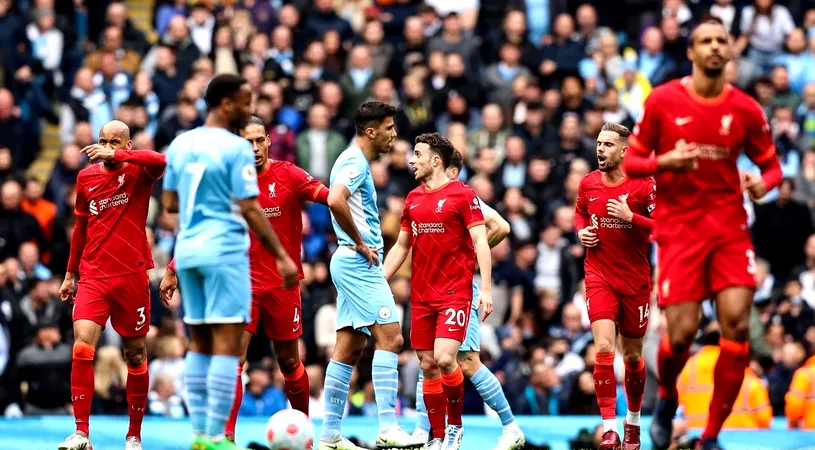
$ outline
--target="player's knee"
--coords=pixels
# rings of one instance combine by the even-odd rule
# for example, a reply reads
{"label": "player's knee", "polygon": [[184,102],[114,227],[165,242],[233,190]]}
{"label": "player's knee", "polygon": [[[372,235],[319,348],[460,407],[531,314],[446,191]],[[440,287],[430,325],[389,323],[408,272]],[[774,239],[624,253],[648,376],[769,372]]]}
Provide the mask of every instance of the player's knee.
{"label": "player's knee", "polygon": [[385,342],[377,343],[384,350],[392,352],[398,354],[402,349],[404,342],[404,337],[400,334],[395,334]]}
{"label": "player's knee", "polygon": [[480,357],[478,352],[460,352],[458,356],[458,363],[461,368],[463,373],[465,377],[470,378],[480,369],[481,365]]}
{"label": "player's knee", "polygon": [[278,356],[277,360],[281,372],[285,374],[289,374],[293,373],[297,369],[299,361],[293,357],[282,357]]}
{"label": "player's knee", "polygon": [[127,365],[131,367],[138,367],[142,365],[146,359],[146,349],[142,348],[132,349],[125,348],[124,354]]}
{"label": "player's knee", "polygon": [[427,356],[420,359],[420,370],[427,375],[428,372],[438,371],[439,367],[437,363],[434,358]]}
{"label": "player's knee", "polygon": [[623,358],[626,364],[630,366],[638,366],[642,357],[641,352],[633,349],[623,349]]}
{"label": "player's knee", "polygon": [[434,356],[436,363],[443,373],[450,373],[454,371],[458,365],[457,356],[446,352],[437,352]]}
{"label": "player's knee", "polygon": [[747,340],[749,333],[749,316],[743,317],[732,317],[724,318],[724,316],[720,322],[721,332],[722,337],[729,340],[739,342],[743,342]]}
{"label": "player's knee", "polygon": [[613,353],[615,350],[614,340],[610,337],[606,336],[599,336],[599,335],[595,337],[595,349],[597,353]]}

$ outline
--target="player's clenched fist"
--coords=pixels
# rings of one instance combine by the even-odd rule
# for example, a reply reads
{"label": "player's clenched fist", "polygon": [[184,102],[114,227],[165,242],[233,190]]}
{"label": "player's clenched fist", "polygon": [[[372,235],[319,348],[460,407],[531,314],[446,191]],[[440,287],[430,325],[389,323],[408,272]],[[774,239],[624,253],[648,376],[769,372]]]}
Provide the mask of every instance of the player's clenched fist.
{"label": "player's clenched fist", "polygon": [[582,229],[578,231],[578,237],[582,244],[586,247],[592,247],[596,246],[599,241],[596,231],[598,226],[592,225]]}
{"label": "player's clenched fist", "polygon": [[756,175],[751,173],[741,172],[741,180],[742,188],[747,191],[752,200],[758,200],[765,196],[767,192],[766,185],[762,177]]}
{"label": "player's clenched fist", "polygon": [[624,222],[629,223],[633,220],[633,213],[630,209],[626,202],[624,202],[614,199],[609,199],[607,203],[607,211],[610,216],[618,219]]}
{"label": "player's clenched fist", "polygon": [[176,273],[174,271],[167,269],[165,274],[161,281],[160,286],[160,296],[162,301],[164,305],[169,307],[170,300],[171,300],[174,293],[177,288],[178,282]]}
{"label": "player's clenched fist", "polygon": [[80,152],[86,154],[91,161],[94,162],[105,161],[110,162],[114,160],[115,150],[102,146],[98,144],[93,144],[83,148]]}
{"label": "player's clenched fist", "polygon": [[280,274],[283,280],[283,287],[287,289],[295,285],[298,281],[298,268],[290,257],[286,256],[286,258],[277,260],[277,267]]}
{"label": "player's clenched fist", "polygon": [[73,302],[75,287],[75,282],[73,274],[67,273],[63,282],[59,290],[60,299],[64,302],[69,301]]}
{"label": "player's clenched fist", "polygon": [[676,172],[689,172],[698,169],[698,163],[697,159],[699,155],[698,150],[695,145],[684,144],[680,143],[672,150],[657,157],[657,163],[660,170],[664,170]]}

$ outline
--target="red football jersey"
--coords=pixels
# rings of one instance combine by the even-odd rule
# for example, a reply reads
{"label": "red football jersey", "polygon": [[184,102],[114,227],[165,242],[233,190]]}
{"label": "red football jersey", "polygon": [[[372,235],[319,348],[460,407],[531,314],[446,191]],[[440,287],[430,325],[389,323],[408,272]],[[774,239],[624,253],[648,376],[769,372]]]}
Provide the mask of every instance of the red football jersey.
{"label": "red football jersey", "polygon": [[776,153],[768,121],[760,105],[739,89],[727,84],[719,97],[706,99],[699,96],[692,90],[689,76],[657,87],[646,100],[644,111],[629,141],[631,150],[647,157],[654,150],[657,156],[671,151],[680,143],[694,143],[701,153],[697,170],[687,173],[657,172],[656,183],[660,189],[660,207],[655,214],[657,239],[664,236],[706,235],[711,238],[747,228],[747,216],[743,206],[743,196],[739,172],[736,163],[742,149],[752,161],[759,165],[775,157]]}
{"label": "red football jersey", "polygon": [[599,241],[598,245],[586,249],[585,268],[585,279],[587,286],[594,282],[604,282],[616,294],[631,296],[649,292],[651,285],[649,254],[650,231],[633,223],[626,223],[608,214],[607,203],[610,199],[626,202],[633,214],[648,217],[655,211],[656,193],[656,186],[652,178],[625,178],[616,185],[608,185],[603,182],[601,172],[595,171],[584,177],[580,184],[576,204],[575,226],[578,230],[593,224],[597,227],[596,231]]}
{"label": "red football jersey", "polygon": [[[314,201],[324,185],[290,162],[282,161],[271,161],[268,168],[257,175],[260,194],[258,199],[261,209],[289,255],[297,265],[300,279],[304,278],[301,261],[301,254],[303,225],[301,201]],[[263,291],[283,287],[282,279],[278,273],[275,258],[263,245],[254,233],[250,233],[251,243],[249,252],[250,256],[251,276],[253,290]]]}
{"label": "red football jersey", "polygon": [[111,277],[146,271],[154,267],[152,255],[146,234],[146,225],[149,203],[154,183],[164,172],[154,173],[141,166],[124,162],[123,167],[115,171],[106,171],[101,164],[94,164],[80,171],[77,177],[75,215],[88,217],[87,240],[81,259],[79,271],[82,278],[89,279]]}
{"label": "red football jersey", "polygon": [[401,219],[401,229],[412,233],[412,257],[411,300],[421,302],[437,302],[452,298],[472,300],[473,290],[472,284],[475,267],[475,253],[469,229],[475,226],[485,224],[479,200],[471,188],[460,181],[453,181],[435,190],[427,190],[423,185],[410,192],[406,199]]}

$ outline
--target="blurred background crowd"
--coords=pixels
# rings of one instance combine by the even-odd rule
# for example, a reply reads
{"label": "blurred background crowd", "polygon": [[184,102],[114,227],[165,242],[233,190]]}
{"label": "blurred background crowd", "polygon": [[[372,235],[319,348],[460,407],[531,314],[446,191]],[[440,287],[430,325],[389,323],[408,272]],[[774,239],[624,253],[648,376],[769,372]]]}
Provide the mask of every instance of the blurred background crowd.
{"label": "blurred background crowd", "polygon": [[[268,124],[271,158],[294,162],[323,181],[352,138],[354,108],[370,98],[396,105],[399,138],[391,153],[372,163],[387,249],[396,238],[405,195],[416,185],[408,166],[414,136],[427,131],[443,132],[466,157],[462,179],[511,223],[512,234],[492,251],[495,309],[482,328],[482,358],[500,379],[516,414],[598,415],[592,375],[594,351],[585,304],[582,261],[585,253],[572,228],[576,190],[582,177],[597,166],[593,143],[604,121],[634,125],[652,88],[691,72],[685,53],[690,29],[705,17],[717,16],[731,32],[734,60],[726,67],[727,80],[751,93],[767,111],[785,177],[784,184],[755,205],[746,201],[758,256],[758,289],[751,325],[752,363],[731,426],[768,426],[772,417],[788,414],[794,422],[812,411],[804,405],[815,378],[815,238],[815,0],[506,0],[291,0],[127,0],[0,0],[0,174],[2,178],[0,225],[0,411],[11,416],[70,413],[71,308],[56,297],[69,254],[77,172],[88,164],[78,150],[94,141],[103,122],[116,118],[130,125],[135,148],[162,151],[175,136],[202,124],[206,113],[202,96],[208,79],[216,73],[240,73],[255,90],[254,112]],[[151,379],[150,414],[184,417],[183,374],[187,337],[178,295],[167,309],[157,298],[157,287],[172,253],[178,222],[160,209],[157,184],[147,227],[156,265],[149,346]],[[312,382],[312,416],[321,417],[323,372],[335,342],[336,296],[326,265],[336,247],[327,207],[308,204],[304,212],[303,357]],[[242,415],[268,416],[287,405],[268,340],[255,338],[249,351]],[[699,338],[699,351],[680,381],[686,420],[692,424],[709,396],[717,339],[715,312],[708,304]],[[125,369],[116,334],[108,326],[96,359],[94,414],[126,414]],[[407,264],[392,282],[407,344],[401,356],[400,414],[412,414],[418,364],[409,346],[410,279]],[[349,415],[376,415],[368,351],[354,375]],[[649,378],[645,412],[654,405],[657,344],[665,328],[654,298],[644,352]],[[483,402],[469,385],[465,413],[486,414]],[[738,163],[745,172],[758,170],[745,158]]]}

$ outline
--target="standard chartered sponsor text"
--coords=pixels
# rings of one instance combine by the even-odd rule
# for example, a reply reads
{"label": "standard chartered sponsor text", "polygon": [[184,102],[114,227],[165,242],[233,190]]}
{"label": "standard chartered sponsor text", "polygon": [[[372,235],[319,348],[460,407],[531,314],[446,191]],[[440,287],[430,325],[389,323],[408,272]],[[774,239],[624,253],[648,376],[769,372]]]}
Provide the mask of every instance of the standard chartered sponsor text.
{"label": "standard chartered sponsor text", "polygon": [[445,229],[444,224],[440,222],[430,222],[426,223],[418,223],[418,233],[444,233]]}
{"label": "standard chartered sponsor text", "polygon": [[633,228],[633,224],[624,222],[619,219],[611,217],[600,217],[600,228],[621,229],[629,229]]}
{"label": "standard chartered sponsor text", "polygon": [[277,206],[273,207],[263,208],[262,211],[263,212],[265,217],[268,218],[279,217],[283,214],[282,213],[280,206]]}
{"label": "standard chartered sponsor text", "polygon": [[99,201],[99,211],[109,208],[123,205],[129,203],[129,196],[125,193],[121,193],[116,195]]}

